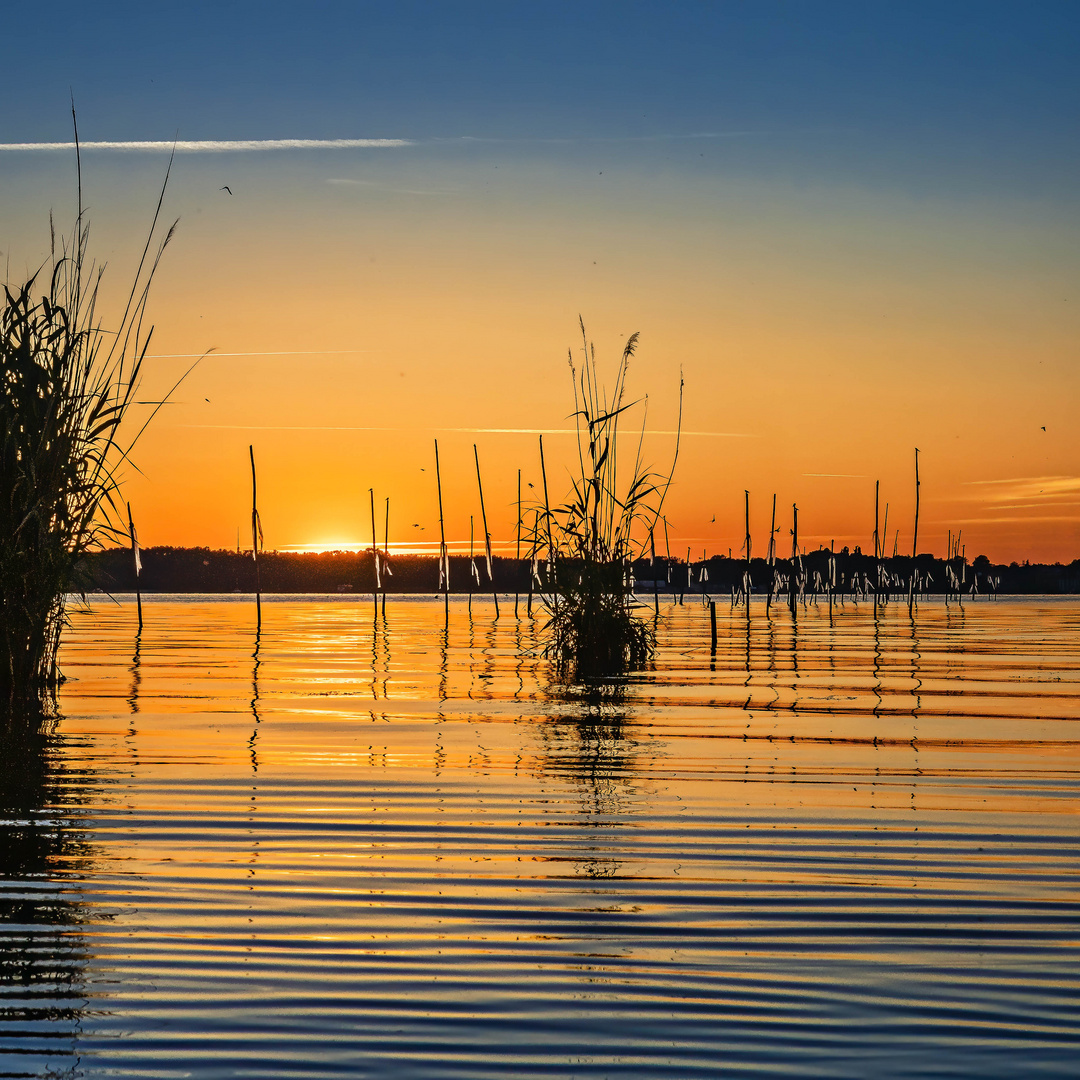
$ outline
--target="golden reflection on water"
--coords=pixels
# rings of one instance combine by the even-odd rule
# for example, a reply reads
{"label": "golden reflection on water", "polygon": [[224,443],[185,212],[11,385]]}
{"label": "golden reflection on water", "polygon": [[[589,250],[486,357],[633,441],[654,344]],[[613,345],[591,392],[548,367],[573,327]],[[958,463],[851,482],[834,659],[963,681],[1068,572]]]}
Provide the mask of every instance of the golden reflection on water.
{"label": "golden reflection on water", "polygon": [[[17,760],[26,780],[5,787],[10,856],[5,856],[5,1007],[13,1034],[0,1041],[26,1067],[115,1070],[166,1075],[700,1075],[741,1069],[889,1076],[932,1069],[991,1076],[1031,1066],[1067,1076],[1080,1035],[1080,827],[1080,603],[1039,601],[939,606],[827,609],[721,611],[717,652],[711,654],[707,608],[661,607],[658,662],[601,700],[551,683],[539,622],[472,605],[390,599],[383,617],[362,600],[265,602],[259,628],[248,603],[216,600],[147,603],[141,636],[129,604],[76,612],[64,646],[62,720]],[[64,968],[84,1007],[48,975],[56,935],[71,944]],[[42,1009],[14,987],[34,984],[46,986]]]}

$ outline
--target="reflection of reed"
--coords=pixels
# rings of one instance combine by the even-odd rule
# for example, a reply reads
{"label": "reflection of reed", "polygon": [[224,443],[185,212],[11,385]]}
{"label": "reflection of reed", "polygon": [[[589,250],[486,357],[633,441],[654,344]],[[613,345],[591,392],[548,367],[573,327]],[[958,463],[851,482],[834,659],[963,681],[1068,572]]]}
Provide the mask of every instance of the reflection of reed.
{"label": "reflection of reed", "polygon": [[6,930],[0,938],[0,992],[3,998],[4,1035],[0,1037],[0,1059],[19,1063],[19,1072],[4,1075],[71,1077],[78,1076],[77,1040],[86,1003],[86,970],[91,959],[86,939],[74,929],[89,921],[87,906],[71,897],[70,890],[51,885],[52,880],[85,871],[94,855],[78,816],[97,780],[84,764],[80,765],[77,785],[69,782],[54,721],[28,726],[24,717],[0,717],[0,861],[5,879],[0,888],[0,919]]}
{"label": "reflection of reed", "polygon": [[439,633],[440,649],[439,681],[438,694],[440,705],[446,701],[448,696],[449,656],[449,626],[447,620]]}
{"label": "reflection of reed", "polygon": [[132,714],[137,714],[139,710],[139,692],[141,684],[141,616],[140,618],[140,628],[136,634],[134,652],[130,669],[131,677],[131,689],[127,700]]}
{"label": "reflection of reed", "polygon": [[622,826],[632,807],[628,795],[632,777],[641,777],[638,761],[640,747],[634,736],[633,726],[623,709],[611,705],[609,696],[606,702],[583,702],[575,715],[556,714],[541,726],[539,734],[543,745],[538,770],[539,777],[558,776],[572,782],[577,789],[579,812],[576,824],[593,833],[592,842],[583,841],[572,861],[576,875],[589,878],[608,878],[617,876],[624,860],[611,853]]}
{"label": "reflection of reed", "polygon": [[261,718],[258,711],[259,699],[259,688],[258,679],[261,660],[260,656],[261,636],[261,619],[258,619],[254,643],[252,679],[252,698],[249,705],[255,722],[251,737],[248,742],[253,774],[258,772],[257,743]]}

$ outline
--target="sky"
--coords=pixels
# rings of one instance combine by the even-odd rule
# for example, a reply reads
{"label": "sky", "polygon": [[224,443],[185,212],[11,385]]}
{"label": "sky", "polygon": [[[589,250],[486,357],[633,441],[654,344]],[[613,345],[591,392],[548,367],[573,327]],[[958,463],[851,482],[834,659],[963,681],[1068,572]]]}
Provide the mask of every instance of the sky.
{"label": "sky", "polygon": [[5,14],[6,36],[21,43],[0,68],[0,273],[20,283],[49,256],[49,212],[68,231],[76,208],[70,101],[77,106],[94,257],[106,264],[106,298],[116,313],[142,247],[174,141],[178,142],[163,212],[180,223],[155,281],[149,312],[156,327],[139,400],[154,401],[209,349],[139,441],[124,486],[145,545],[248,545],[249,445],[255,448],[266,546],[277,549],[369,544],[371,490],[381,524],[389,496],[391,544],[411,547],[438,541],[433,440],[439,439],[448,539],[467,545],[472,515],[481,534],[473,445],[481,463],[489,527],[497,544],[514,540],[518,469],[527,500],[539,485],[538,433],[544,431],[553,501],[565,495],[573,450],[568,349],[581,351],[580,317],[610,378],[628,335],[641,333],[629,390],[647,403],[645,458],[666,472],[674,449],[681,377],[685,381],[679,461],[665,508],[672,552],[739,553],[747,489],[755,554],[764,553],[775,494],[781,551],[796,503],[802,544],[872,545],[875,481],[889,507],[888,549],[911,550],[916,446],[922,483],[918,550],[940,554],[959,530],[969,559],[1068,561],[1080,557],[1080,139],[1080,9],[1073,4],[685,3],[542,3],[50,5],[48,23],[27,6]]}

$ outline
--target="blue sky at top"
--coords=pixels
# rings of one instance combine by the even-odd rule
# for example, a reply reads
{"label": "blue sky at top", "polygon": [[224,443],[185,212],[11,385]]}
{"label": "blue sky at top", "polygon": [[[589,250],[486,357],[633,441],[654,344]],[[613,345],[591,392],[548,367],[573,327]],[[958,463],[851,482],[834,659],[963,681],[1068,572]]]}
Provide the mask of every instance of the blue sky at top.
{"label": "blue sky at top", "polygon": [[[1080,6],[1073,4],[558,4],[213,4],[51,5],[47,16],[29,5],[6,13],[6,34],[19,48],[6,51],[0,141],[66,138],[68,87],[76,94],[86,138],[241,138],[375,136],[525,140],[505,153],[530,155],[529,140],[666,138],[685,135],[743,133],[723,145],[734,169],[929,185],[1019,188],[1030,194],[1066,193],[1076,177],[1080,82]],[[689,165],[700,153],[675,145],[666,152]]]}

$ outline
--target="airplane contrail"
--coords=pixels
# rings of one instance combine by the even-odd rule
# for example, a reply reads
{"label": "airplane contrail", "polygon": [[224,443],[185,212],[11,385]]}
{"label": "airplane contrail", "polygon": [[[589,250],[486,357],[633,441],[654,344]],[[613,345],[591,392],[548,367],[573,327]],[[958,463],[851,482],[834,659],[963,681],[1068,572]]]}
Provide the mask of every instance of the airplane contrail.
{"label": "airplane contrail", "polygon": [[[325,150],[334,149],[400,148],[415,145],[412,139],[273,139],[251,140],[136,140],[79,142],[80,151],[90,151],[206,153],[251,152],[305,149]],[[23,142],[19,143],[0,143],[0,152],[66,151],[75,149],[75,142]]]}

